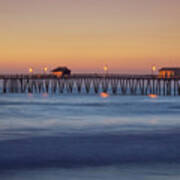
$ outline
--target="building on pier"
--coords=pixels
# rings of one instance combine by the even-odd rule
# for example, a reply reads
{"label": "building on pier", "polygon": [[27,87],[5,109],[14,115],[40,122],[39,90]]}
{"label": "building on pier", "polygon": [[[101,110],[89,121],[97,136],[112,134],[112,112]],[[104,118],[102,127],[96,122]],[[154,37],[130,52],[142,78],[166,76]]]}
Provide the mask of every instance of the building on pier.
{"label": "building on pier", "polygon": [[58,67],[56,68],[51,71],[53,75],[57,76],[58,77],[65,77],[70,75],[71,74],[71,70],[66,67]]}
{"label": "building on pier", "polygon": [[159,71],[159,77],[162,78],[167,78],[180,77],[180,68],[173,68],[163,67],[165,68],[161,68]]}

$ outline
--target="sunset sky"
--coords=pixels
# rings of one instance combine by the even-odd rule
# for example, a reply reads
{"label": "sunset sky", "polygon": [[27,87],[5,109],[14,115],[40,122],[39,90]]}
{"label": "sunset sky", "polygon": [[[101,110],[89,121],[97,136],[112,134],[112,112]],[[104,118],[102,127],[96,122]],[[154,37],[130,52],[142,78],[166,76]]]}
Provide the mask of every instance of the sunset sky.
{"label": "sunset sky", "polygon": [[28,68],[32,67],[35,71],[40,72],[45,65],[50,69],[57,66],[67,66],[74,72],[102,72],[104,64],[107,64],[110,72],[135,73],[149,73],[152,65],[155,64],[159,67],[164,66],[180,66],[180,0],[0,0],[0,73],[11,72],[22,73],[27,72]]}

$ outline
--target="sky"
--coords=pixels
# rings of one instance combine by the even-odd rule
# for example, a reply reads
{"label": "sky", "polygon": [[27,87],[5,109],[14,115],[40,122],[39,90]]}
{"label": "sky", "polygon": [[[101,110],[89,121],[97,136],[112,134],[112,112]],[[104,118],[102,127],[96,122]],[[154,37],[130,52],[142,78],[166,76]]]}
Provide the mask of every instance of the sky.
{"label": "sky", "polygon": [[159,68],[163,66],[180,67],[180,0],[0,0],[0,73],[27,73],[29,66],[33,68],[34,72],[41,72],[45,65],[49,70],[57,66],[67,66],[74,72],[102,72],[104,64],[109,66],[109,72],[128,73],[149,73],[154,64]]}

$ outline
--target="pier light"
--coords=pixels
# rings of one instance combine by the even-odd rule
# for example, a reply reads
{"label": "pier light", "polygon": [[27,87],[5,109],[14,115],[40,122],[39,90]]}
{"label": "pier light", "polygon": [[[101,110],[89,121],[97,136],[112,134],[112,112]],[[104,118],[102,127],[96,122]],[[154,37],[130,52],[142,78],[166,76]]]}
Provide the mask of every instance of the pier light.
{"label": "pier light", "polygon": [[48,69],[47,67],[43,67],[45,68],[43,69],[44,73],[47,73]]}
{"label": "pier light", "polygon": [[154,74],[156,72],[156,68],[157,69],[155,65],[153,65],[152,68],[152,73]]}
{"label": "pier light", "polygon": [[103,68],[105,73],[109,72],[108,71],[108,66],[106,65],[105,64],[104,68]]}
{"label": "pier light", "polygon": [[33,69],[31,68],[29,68],[29,73],[33,73]]}

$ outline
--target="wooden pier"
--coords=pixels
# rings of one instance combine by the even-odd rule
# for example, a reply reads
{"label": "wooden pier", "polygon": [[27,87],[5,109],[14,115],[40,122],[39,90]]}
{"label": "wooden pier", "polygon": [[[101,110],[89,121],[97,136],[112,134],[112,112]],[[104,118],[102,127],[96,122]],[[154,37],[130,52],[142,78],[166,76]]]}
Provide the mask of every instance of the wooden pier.
{"label": "wooden pier", "polygon": [[155,94],[159,96],[180,96],[180,77],[165,78],[161,78],[155,75],[132,75],[110,74],[73,74],[67,77],[59,77],[49,74],[35,74],[31,75],[0,75],[0,94],[13,93],[38,93],[59,94],[68,93],[91,94],[97,94],[103,92],[105,92],[116,95],[144,95]]}

